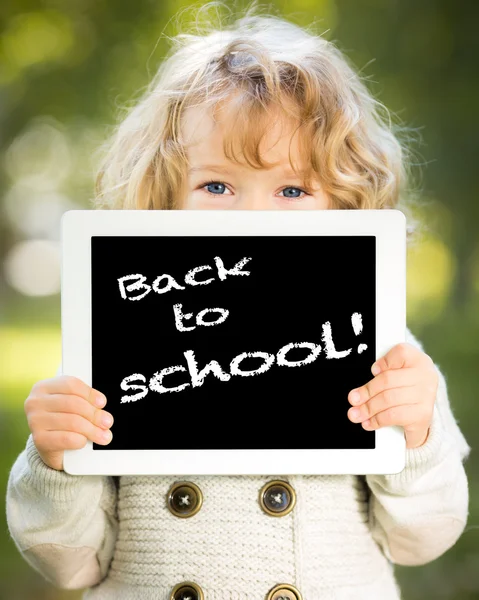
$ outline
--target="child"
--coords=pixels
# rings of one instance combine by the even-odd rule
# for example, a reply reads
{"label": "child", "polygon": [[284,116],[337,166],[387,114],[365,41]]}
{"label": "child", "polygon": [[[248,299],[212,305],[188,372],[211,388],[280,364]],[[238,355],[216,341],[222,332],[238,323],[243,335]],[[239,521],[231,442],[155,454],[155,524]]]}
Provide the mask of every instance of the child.
{"label": "child", "polygon": [[[31,434],[11,470],[7,494],[7,516],[10,533],[24,558],[54,585],[68,589],[87,588],[83,598],[93,600],[366,600],[397,600],[401,597],[392,565],[421,565],[436,559],[454,545],[464,529],[468,514],[468,487],[463,462],[470,450],[451,412],[444,377],[408,330],[406,343],[395,346],[372,366],[372,379],[350,394],[349,419],[368,429],[392,425],[403,425],[407,448],[405,469],[398,474],[325,476],[276,474],[229,476],[72,476],[63,471],[63,449],[83,447],[87,440],[108,444],[111,435],[105,396],[77,378],[60,375],[35,383],[24,406]],[[401,146],[378,112],[378,106],[340,52],[329,42],[277,17],[253,15],[251,10],[231,27],[204,35],[178,35],[174,49],[131,114],[120,125],[98,176],[96,206],[118,209],[385,209],[397,206],[406,171]]]}

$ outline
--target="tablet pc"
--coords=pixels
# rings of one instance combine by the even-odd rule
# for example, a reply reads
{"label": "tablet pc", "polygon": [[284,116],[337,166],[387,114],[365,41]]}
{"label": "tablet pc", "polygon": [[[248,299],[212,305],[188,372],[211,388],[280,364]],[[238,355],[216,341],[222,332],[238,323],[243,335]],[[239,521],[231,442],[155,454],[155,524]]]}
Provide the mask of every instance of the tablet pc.
{"label": "tablet pc", "polygon": [[89,442],[82,449],[65,451],[64,468],[70,474],[372,474],[398,473],[405,467],[405,441],[402,427],[385,427],[370,432],[348,419],[348,392],[372,379],[371,364],[393,346],[405,340],[406,222],[402,212],[391,210],[239,211],[71,210],[63,215],[61,225],[62,262],[61,276],[62,373],[75,376],[107,395],[106,409],[113,414],[112,441],[107,446]]}

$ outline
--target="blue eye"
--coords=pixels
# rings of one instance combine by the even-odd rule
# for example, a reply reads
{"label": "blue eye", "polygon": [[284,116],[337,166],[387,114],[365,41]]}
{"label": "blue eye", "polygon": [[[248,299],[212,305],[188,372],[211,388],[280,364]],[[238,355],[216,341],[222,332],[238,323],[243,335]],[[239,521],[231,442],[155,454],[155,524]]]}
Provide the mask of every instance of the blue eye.
{"label": "blue eye", "polygon": [[220,193],[212,192],[208,190],[206,191],[214,195],[222,195],[222,193],[226,188],[226,187],[223,183],[215,181],[209,181],[211,182],[207,182],[200,187],[216,187],[217,192],[218,191],[218,187],[220,187]]}
{"label": "blue eye", "polygon": [[[199,189],[207,188],[211,187],[214,191],[209,190],[211,189],[205,189],[206,192],[211,195],[225,195],[224,193],[227,189],[224,183],[217,181],[212,180],[202,184]],[[287,186],[280,191],[284,192],[286,190],[294,190],[300,194],[304,194],[302,196],[297,194],[295,195],[288,195],[282,196],[288,199],[301,199],[309,193],[299,187],[291,186]]]}
{"label": "blue eye", "polygon": [[[291,186],[288,186],[282,190],[283,192],[286,190],[295,190],[306,195],[308,194],[303,190],[299,188]],[[297,199],[295,198],[300,198],[303,196],[295,195],[293,196],[285,196],[286,198],[290,198]]]}

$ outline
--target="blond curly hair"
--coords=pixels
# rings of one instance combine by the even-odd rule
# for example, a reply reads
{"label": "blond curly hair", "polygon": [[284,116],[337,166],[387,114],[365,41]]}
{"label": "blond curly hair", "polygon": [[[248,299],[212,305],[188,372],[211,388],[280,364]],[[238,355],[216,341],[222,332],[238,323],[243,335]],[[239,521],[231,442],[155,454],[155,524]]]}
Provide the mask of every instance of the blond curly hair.
{"label": "blond curly hair", "polygon": [[[186,180],[188,160],[181,134],[182,115],[187,107],[199,105],[215,107],[234,96],[237,108],[237,117],[224,140],[224,155],[239,162],[231,141],[237,140],[248,163],[255,168],[266,167],[259,152],[259,143],[265,130],[259,126],[271,107],[278,107],[294,119],[302,135],[304,158],[310,172],[302,175],[308,186],[313,177],[319,180],[335,209],[365,209],[400,208],[407,213],[406,196],[409,171],[407,144],[399,142],[397,133],[409,129],[392,123],[390,111],[372,95],[345,55],[330,41],[308,29],[271,14],[259,14],[254,1],[243,15],[229,24],[220,25],[221,19],[212,19],[213,25],[197,26],[195,33],[180,33],[171,39],[171,49],[137,102],[129,108],[101,149],[105,151],[96,177],[94,206],[100,208],[125,209],[179,209],[180,191]],[[223,2],[207,2],[199,12],[222,6]]]}

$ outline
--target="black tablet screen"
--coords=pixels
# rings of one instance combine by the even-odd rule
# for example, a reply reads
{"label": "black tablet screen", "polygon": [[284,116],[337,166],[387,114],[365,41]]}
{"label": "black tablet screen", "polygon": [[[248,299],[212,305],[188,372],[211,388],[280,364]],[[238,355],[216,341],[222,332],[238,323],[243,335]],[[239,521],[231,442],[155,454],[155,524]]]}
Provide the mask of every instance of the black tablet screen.
{"label": "black tablet screen", "polygon": [[91,240],[92,282],[92,386],[107,395],[106,409],[114,415],[112,442],[105,446],[93,443],[94,450],[149,449],[352,449],[375,448],[375,431],[366,431],[347,417],[349,391],[372,379],[370,368],[375,359],[376,238],[372,236],[331,236],[93,236]]}

